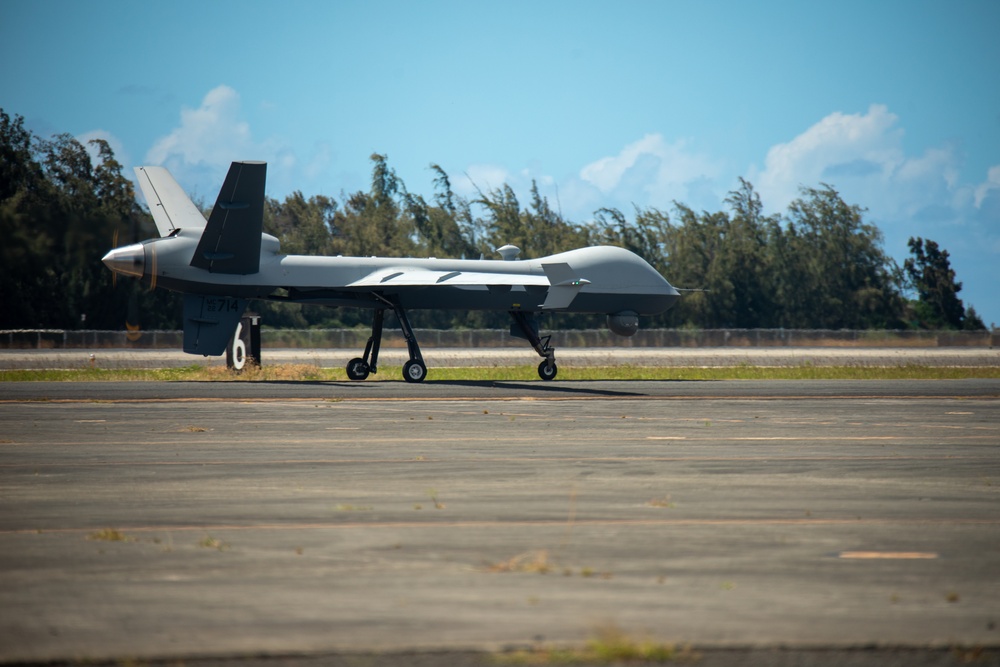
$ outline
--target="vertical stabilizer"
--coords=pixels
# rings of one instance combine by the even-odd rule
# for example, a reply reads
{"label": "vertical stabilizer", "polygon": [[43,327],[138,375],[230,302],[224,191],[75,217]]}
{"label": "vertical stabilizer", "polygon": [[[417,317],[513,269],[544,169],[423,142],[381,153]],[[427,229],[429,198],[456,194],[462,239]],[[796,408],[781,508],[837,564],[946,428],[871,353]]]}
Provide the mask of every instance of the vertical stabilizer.
{"label": "vertical stabilizer", "polygon": [[263,228],[263,211],[266,174],[266,162],[233,162],[191,262],[191,266],[204,269],[214,273],[247,275],[258,272]]}

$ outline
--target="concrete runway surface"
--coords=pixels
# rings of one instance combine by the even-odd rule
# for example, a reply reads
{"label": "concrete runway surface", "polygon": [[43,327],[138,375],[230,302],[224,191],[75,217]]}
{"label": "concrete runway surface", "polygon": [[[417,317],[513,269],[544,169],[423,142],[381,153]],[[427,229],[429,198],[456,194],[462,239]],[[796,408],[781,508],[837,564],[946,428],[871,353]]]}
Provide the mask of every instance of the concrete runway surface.
{"label": "concrete runway surface", "polygon": [[997,664],[1000,656],[1000,380],[955,381],[423,383],[0,383],[0,662],[136,660],[211,664],[234,657],[262,664],[488,664],[488,650],[579,645],[612,626],[637,639],[690,645],[705,665],[756,664]]}

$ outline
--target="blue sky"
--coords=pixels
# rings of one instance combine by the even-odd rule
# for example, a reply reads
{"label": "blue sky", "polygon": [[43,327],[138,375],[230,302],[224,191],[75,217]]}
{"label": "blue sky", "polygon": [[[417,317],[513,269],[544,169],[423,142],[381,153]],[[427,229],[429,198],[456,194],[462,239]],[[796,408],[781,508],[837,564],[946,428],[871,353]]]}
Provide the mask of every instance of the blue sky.
{"label": "blue sky", "polygon": [[108,138],[124,165],[166,164],[187,189],[211,203],[231,160],[268,160],[268,195],[280,198],[297,189],[308,195],[368,190],[372,152],[384,153],[410,191],[431,197],[433,162],[446,169],[460,195],[508,183],[525,200],[532,181],[571,221],[585,222],[600,207],[671,207],[673,201],[715,212],[742,176],[755,185],[768,212],[783,212],[802,186],[833,185],[885,232],[885,249],[901,263],[909,235],[933,239],[950,252],[966,301],[989,323],[1000,322],[997,264],[1000,258],[1000,6],[995,0],[798,2],[594,1],[417,2],[189,1],[156,2],[0,0],[0,108],[23,117],[35,133]]}

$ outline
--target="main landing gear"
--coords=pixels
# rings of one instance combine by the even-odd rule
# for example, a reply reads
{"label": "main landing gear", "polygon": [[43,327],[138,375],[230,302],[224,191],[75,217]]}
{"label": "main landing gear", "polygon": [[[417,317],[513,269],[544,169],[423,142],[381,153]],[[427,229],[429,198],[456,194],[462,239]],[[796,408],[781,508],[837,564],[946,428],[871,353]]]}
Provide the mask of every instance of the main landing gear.
{"label": "main landing gear", "polygon": [[[377,372],[377,364],[383,330],[385,311],[391,308],[397,319],[407,343],[410,358],[403,367],[403,377],[406,382],[415,383],[421,382],[426,378],[427,370],[414,334],[403,307],[385,297],[376,294],[377,299],[385,304],[385,308],[377,308],[374,313],[371,336],[368,340],[362,357],[351,359],[346,366],[347,377],[351,380],[360,381]],[[543,359],[538,368],[539,377],[543,380],[548,381],[555,379],[558,371],[555,361],[555,350],[550,344],[551,336],[539,336],[537,323],[530,312],[519,311],[509,311],[514,324],[511,329],[511,334],[528,340],[534,349]]]}
{"label": "main landing gear", "polygon": [[[346,366],[347,375],[349,379],[358,381],[366,379],[370,374],[377,374],[377,363],[384,323],[385,309],[379,307],[374,313],[372,333],[367,342],[363,357],[351,359]],[[384,297],[376,295],[387,307],[392,309],[399,323],[407,343],[410,360],[403,365],[403,377],[406,382],[415,383],[421,382],[425,379],[427,372],[420,350],[404,309],[397,304]]]}

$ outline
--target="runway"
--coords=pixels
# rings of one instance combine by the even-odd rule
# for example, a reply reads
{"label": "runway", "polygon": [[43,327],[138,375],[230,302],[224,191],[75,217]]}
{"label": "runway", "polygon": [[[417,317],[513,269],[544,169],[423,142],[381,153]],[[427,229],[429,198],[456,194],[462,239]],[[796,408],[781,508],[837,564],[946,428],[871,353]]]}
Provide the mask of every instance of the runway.
{"label": "runway", "polygon": [[1,383],[0,392],[0,661],[163,660],[277,656],[300,660],[380,652],[407,664],[416,651],[477,661],[484,651],[581,644],[603,628],[616,627],[634,637],[693,646],[711,666],[743,650],[749,664],[767,664],[776,651],[875,658],[899,654],[948,658],[956,645],[995,665],[1000,649],[1000,386],[998,381],[424,383]]}

